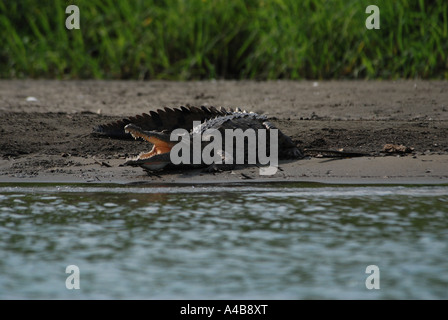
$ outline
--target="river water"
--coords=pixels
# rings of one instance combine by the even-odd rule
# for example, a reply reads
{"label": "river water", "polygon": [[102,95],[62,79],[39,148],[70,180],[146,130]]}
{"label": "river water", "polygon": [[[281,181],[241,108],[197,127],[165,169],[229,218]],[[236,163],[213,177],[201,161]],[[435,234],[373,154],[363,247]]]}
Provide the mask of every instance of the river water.
{"label": "river water", "polygon": [[[252,184],[178,186],[158,185],[0,184],[0,299],[132,299],[136,298],[149,299],[448,299],[448,185],[429,186],[415,185],[402,186],[382,185],[331,185],[304,183]],[[67,289],[66,282],[79,283],[79,289]],[[69,265],[77,266],[79,272],[66,270]],[[366,273],[366,268],[373,265],[375,269]],[[366,283],[380,288],[368,289]]]}

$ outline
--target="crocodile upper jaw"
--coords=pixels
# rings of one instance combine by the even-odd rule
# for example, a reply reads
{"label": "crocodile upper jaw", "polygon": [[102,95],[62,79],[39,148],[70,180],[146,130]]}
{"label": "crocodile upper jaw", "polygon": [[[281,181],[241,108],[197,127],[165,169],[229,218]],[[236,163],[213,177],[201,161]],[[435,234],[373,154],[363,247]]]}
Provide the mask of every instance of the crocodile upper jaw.
{"label": "crocodile upper jaw", "polygon": [[149,152],[142,152],[137,157],[129,159],[125,162],[125,165],[140,166],[146,169],[153,170],[161,169],[170,163],[170,152],[175,143],[169,140],[169,135],[164,133],[149,131],[144,131],[140,128],[132,124],[125,125],[125,131],[131,134],[134,139],[142,138],[154,145]]}

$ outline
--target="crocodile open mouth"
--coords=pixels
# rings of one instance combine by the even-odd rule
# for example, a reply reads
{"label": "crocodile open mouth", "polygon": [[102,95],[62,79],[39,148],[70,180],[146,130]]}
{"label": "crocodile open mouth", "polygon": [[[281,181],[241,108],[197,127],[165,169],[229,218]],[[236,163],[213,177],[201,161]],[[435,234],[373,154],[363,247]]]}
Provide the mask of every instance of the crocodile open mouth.
{"label": "crocodile open mouth", "polygon": [[[152,158],[157,155],[169,155],[172,148],[176,143],[169,140],[169,135],[164,133],[149,131],[144,131],[139,127],[132,124],[125,125],[125,132],[130,133],[133,138],[136,139],[140,138],[147,141],[153,145],[152,149],[148,152],[142,152],[136,157],[127,161],[127,164],[141,165],[142,164],[150,164],[155,165],[159,163],[155,158],[159,159],[160,161],[160,157],[155,157],[153,160]],[[167,157],[163,157],[164,159]]]}

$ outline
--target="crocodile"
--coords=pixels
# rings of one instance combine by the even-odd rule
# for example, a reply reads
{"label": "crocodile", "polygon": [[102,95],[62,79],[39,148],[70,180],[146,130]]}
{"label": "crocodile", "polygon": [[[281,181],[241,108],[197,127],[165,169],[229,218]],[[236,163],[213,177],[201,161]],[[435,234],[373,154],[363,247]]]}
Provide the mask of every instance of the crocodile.
{"label": "crocodile", "polygon": [[[240,129],[244,131],[252,128],[256,134],[257,142],[260,138],[258,129],[266,129],[265,146],[268,150],[271,144],[269,131],[277,129],[278,159],[298,159],[303,158],[303,153],[290,138],[275,127],[266,116],[251,112],[243,111],[238,108],[236,110],[201,106],[201,107],[182,106],[174,109],[166,108],[144,114],[97,126],[93,131],[101,135],[116,138],[126,138],[143,139],[152,144],[152,149],[148,152],[142,152],[136,158],[127,159],[124,165],[139,166],[148,171],[159,170],[173,165],[170,156],[171,151],[178,142],[169,140],[174,130],[182,129],[194,140],[195,135],[203,135],[215,128],[224,138],[226,129]],[[208,165],[205,170],[210,172],[233,169],[235,162],[224,147],[225,139],[222,139],[222,148],[217,150],[219,161]],[[244,160],[247,164],[249,158],[247,140],[244,140]],[[201,151],[209,144],[211,140],[201,138]],[[190,161],[188,167],[207,166],[203,162],[197,163]]]}

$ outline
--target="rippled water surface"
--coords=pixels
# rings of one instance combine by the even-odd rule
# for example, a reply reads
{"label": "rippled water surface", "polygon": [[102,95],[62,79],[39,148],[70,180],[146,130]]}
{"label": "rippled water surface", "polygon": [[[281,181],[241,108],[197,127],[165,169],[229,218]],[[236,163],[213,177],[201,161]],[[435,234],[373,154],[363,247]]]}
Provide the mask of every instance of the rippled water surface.
{"label": "rippled water surface", "polygon": [[[0,298],[54,299],[89,298],[168,298],[219,299],[223,298],[300,299],[322,298],[337,299],[448,299],[448,186],[329,186],[314,184],[262,184],[219,186],[113,186],[0,184]],[[80,290],[66,289],[67,265],[77,265],[80,271]],[[366,285],[368,265],[378,265],[380,289],[367,290]]]}

